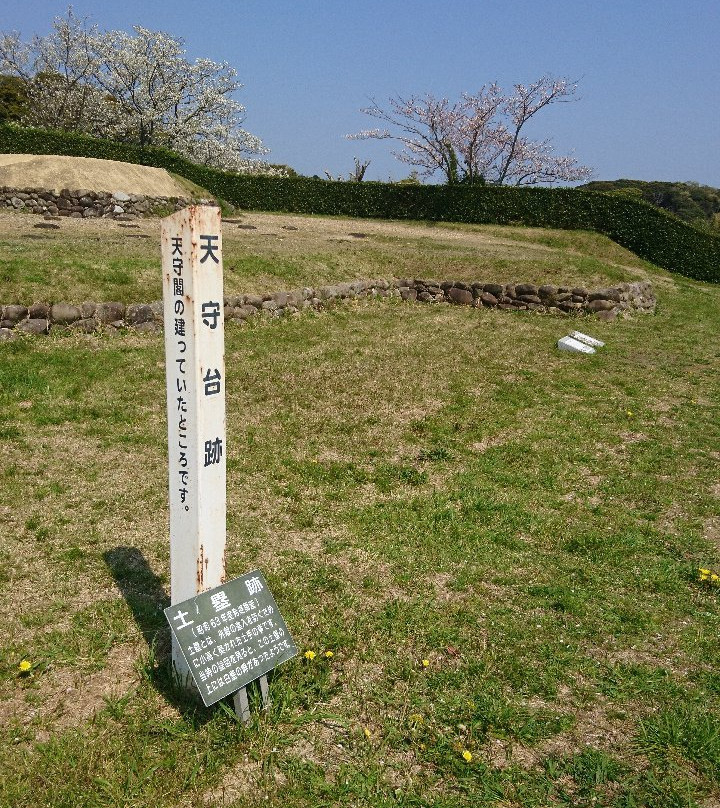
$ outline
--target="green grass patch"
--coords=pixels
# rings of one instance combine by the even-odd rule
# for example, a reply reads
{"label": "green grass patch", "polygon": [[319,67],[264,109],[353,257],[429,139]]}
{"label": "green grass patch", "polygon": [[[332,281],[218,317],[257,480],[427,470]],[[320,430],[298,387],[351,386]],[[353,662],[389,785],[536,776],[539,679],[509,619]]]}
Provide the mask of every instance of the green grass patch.
{"label": "green grass patch", "polygon": [[[371,300],[226,330],[228,430],[228,570],[232,576],[260,566],[300,648],[317,654],[288,662],[271,676],[272,709],[255,715],[249,728],[237,723],[228,704],[206,709],[174,690],[167,665],[168,636],[161,610],[168,596],[167,475],[163,341],[158,335],[59,335],[0,344],[0,605],[7,620],[0,655],[1,764],[0,805],[106,806],[292,806],[708,805],[719,798],[719,590],[698,579],[697,568],[720,569],[716,532],[718,432],[718,290],[633,265],[632,270],[651,272],[659,297],[658,313],[607,324],[584,319],[582,329],[606,341],[606,348],[589,357],[557,353],[554,342],[576,323],[552,317]],[[245,282],[301,283],[301,272],[347,273],[353,242],[322,249],[309,233],[305,259],[244,230]],[[575,232],[559,243],[516,228],[473,229],[526,251],[529,274],[542,272],[536,253],[561,249],[567,259],[615,266],[617,255],[593,255],[597,237]],[[433,249],[424,236],[408,250],[427,253],[427,268],[451,249]],[[372,249],[392,258],[383,242],[368,237]],[[433,232],[455,235],[465,230],[438,226]]]}
{"label": "green grass patch", "polygon": [[[239,226],[236,219],[223,225],[225,295],[323,285],[361,278],[422,277],[442,280],[555,283],[602,288],[619,281],[630,281],[646,274],[648,265],[605,237],[583,232],[526,230],[515,227],[392,223],[362,220],[301,217],[246,213]],[[162,298],[158,218],[131,223],[63,218],[57,231],[35,230],[39,217],[7,212],[0,217],[0,276],[4,303],[116,301],[127,303],[148,302]],[[367,237],[360,239],[350,234],[359,232]]]}

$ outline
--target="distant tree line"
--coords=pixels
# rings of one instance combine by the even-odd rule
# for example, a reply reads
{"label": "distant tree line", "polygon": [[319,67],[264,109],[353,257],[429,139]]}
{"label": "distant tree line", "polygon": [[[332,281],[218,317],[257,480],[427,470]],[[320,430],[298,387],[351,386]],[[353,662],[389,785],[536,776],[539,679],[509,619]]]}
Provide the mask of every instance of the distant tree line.
{"label": "distant tree line", "polygon": [[588,190],[611,192],[637,199],[641,199],[667,211],[696,226],[714,231],[720,230],[720,189],[691,182],[679,182],[645,181],[625,179],[610,181],[592,181],[581,187]]}

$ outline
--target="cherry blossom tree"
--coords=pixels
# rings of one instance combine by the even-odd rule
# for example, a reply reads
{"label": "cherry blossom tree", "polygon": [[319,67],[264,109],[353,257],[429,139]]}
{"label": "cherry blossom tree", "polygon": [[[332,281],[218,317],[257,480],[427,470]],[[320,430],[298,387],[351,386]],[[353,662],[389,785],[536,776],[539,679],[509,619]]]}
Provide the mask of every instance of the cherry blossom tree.
{"label": "cherry blossom tree", "polygon": [[94,43],[98,30],[94,27],[88,28],[68,10],[67,18],[55,18],[52,33],[45,37],[35,36],[30,43],[23,43],[18,33],[0,34],[0,71],[18,78],[24,82],[26,97],[26,111],[21,121],[27,125],[114,136],[117,132],[115,111],[95,83],[99,62]]}
{"label": "cherry blossom tree", "polygon": [[592,175],[592,169],[578,164],[574,157],[555,155],[550,140],[533,141],[523,133],[527,123],[543,109],[553,104],[572,101],[578,87],[575,82],[545,76],[530,85],[515,84],[511,94],[505,94],[496,83],[484,86],[475,94],[463,93],[459,101],[453,103],[446,99],[437,99],[432,95],[390,98],[388,108],[383,109],[376,103],[361,111],[388,124],[391,128],[366,130],[347,137],[354,139],[390,139],[400,142],[404,148],[394,154],[398,159],[419,169],[426,178],[441,172],[448,183],[481,183],[527,185],[560,181],[571,182],[586,180]]}
{"label": "cherry blossom tree", "polygon": [[23,124],[79,131],[145,146],[161,144],[195,161],[225,170],[282,173],[251,156],[267,154],[261,140],[244,129],[245,108],[232,97],[242,86],[233,67],[207,59],[187,60],[183,40],[135,25],[133,34],[123,31],[102,31],[75,17],[70,7],[65,18],[56,18],[50,35],[23,44],[18,33],[0,35],[0,71],[23,78],[28,89],[28,107]]}

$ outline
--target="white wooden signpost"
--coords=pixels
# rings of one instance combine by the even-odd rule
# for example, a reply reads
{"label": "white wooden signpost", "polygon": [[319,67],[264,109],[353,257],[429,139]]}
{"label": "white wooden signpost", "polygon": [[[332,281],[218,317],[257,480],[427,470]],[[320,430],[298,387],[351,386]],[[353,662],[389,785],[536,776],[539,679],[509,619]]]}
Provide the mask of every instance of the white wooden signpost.
{"label": "white wooden signpost", "polygon": [[[171,605],[180,604],[225,583],[226,505],[226,436],[222,242],[220,209],[208,206],[190,206],[162,220],[161,233],[168,423],[170,525]],[[198,672],[189,665],[177,632],[178,626],[172,623],[172,660],[177,677],[191,688]],[[244,721],[250,718],[244,686],[236,695],[236,707]],[[267,704],[267,679],[261,676],[261,691]]]}
{"label": "white wooden signpost", "polygon": [[[181,602],[225,581],[226,498],[226,435],[224,377],[224,333],[220,211],[212,207],[190,206],[162,220],[161,231],[168,422],[171,565],[171,602]],[[189,669],[177,645],[173,641],[173,663],[180,678],[187,678]]]}

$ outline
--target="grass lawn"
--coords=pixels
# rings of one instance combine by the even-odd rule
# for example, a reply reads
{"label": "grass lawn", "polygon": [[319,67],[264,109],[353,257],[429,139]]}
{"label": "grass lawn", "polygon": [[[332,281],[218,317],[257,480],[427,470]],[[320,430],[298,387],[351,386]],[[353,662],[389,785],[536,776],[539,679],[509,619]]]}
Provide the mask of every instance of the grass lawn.
{"label": "grass lawn", "polygon": [[[719,288],[668,275],[594,234],[500,228],[435,227],[251,214],[256,231],[236,229],[224,237],[227,293],[390,275],[598,284],[649,277],[658,295],[657,313],[612,323],[387,300],[350,302],[326,311],[226,327],[228,434],[228,574],[262,568],[298,646],[317,655],[290,660],[270,677],[272,708],[244,728],[226,703],[207,709],[174,690],[168,667],[169,636],[161,609],[168,597],[167,471],[163,340],[158,335],[54,335],[0,343],[0,607],[6,622],[0,654],[0,805],[17,807],[403,806],[714,806],[720,802],[720,588],[698,578],[699,567],[720,572]],[[149,300],[160,295],[157,222],[126,232],[152,236],[129,240],[113,223],[85,223],[41,248],[67,259],[61,270],[22,251],[35,218],[16,215],[17,232],[3,231],[3,302],[50,299]],[[576,326],[608,343],[594,357],[558,353],[554,342]],[[127,284],[78,270],[81,261],[109,264],[112,255]]]}
{"label": "grass lawn", "polygon": [[[279,290],[376,277],[414,277],[493,282],[529,282],[577,285],[581,281],[592,288],[616,282],[645,279],[649,265],[604,237],[593,233],[506,227],[388,222],[250,213],[222,225],[226,295]],[[147,302],[162,298],[158,219],[127,221],[62,219],[49,231],[38,216],[0,211],[0,303],[111,301],[130,303]]]}

